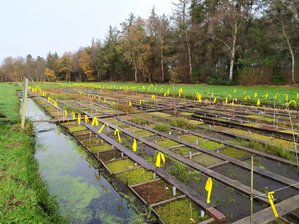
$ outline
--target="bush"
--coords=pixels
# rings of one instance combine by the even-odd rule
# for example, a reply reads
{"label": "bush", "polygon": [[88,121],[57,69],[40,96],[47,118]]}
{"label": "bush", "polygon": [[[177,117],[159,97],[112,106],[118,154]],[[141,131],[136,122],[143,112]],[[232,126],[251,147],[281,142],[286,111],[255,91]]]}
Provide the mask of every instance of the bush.
{"label": "bush", "polygon": [[248,86],[253,85],[267,85],[272,83],[272,68],[268,67],[259,67],[257,68],[245,68],[241,70],[238,77],[238,81],[240,85],[244,85]]}
{"label": "bush", "polygon": [[154,128],[156,130],[162,132],[168,133],[171,129],[170,127],[163,124],[156,124]]}

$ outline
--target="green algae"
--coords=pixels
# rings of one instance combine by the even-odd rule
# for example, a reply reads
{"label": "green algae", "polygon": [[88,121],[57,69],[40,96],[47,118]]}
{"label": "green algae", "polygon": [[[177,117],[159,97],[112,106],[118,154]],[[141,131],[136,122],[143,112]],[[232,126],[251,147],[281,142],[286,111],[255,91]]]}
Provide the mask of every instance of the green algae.
{"label": "green algae", "polygon": [[166,139],[168,140],[163,140],[156,143],[157,144],[161,147],[166,149],[171,147],[179,145],[180,144],[172,140]]}
{"label": "green algae", "polygon": [[162,206],[157,206],[159,207],[154,208],[164,222],[165,224],[184,223],[192,223],[189,218],[191,218],[197,223],[204,220],[208,218],[207,216],[206,216],[202,218],[198,209],[196,209],[194,203],[193,203],[188,199],[181,199],[171,202],[170,202]]}
{"label": "green algae", "polygon": [[200,142],[199,145],[200,146],[209,150],[214,150],[218,149],[222,147],[224,147],[224,145],[223,144],[212,141],[203,141],[205,142]]}
{"label": "green algae", "polygon": [[140,183],[146,182],[153,179],[153,175],[151,171],[148,171],[143,168],[139,168],[132,170],[121,173],[116,175],[118,178],[124,182],[128,183],[128,185],[132,185]]}
{"label": "green algae", "polygon": [[132,160],[126,159],[121,159],[123,160],[119,160],[111,162],[105,164],[110,172],[115,173],[113,172],[118,172],[129,169],[134,167],[134,162]]}
{"label": "green algae", "polygon": [[220,151],[220,153],[228,156],[233,158],[240,159],[245,157],[246,156],[250,155],[250,153],[243,150],[238,149],[231,147],[227,147],[229,148],[226,148]]}

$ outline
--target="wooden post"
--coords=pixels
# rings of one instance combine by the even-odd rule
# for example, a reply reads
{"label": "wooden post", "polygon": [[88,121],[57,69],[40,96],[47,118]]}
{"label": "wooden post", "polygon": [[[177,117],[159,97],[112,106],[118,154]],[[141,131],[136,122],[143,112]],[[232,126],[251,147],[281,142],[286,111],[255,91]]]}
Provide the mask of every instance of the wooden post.
{"label": "wooden post", "polygon": [[250,196],[250,224],[254,223],[253,222],[252,217],[253,219],[252,215],[253,217],[253,156],[251,156],[251,181]]}
{"label": "wooden post", "polygon": [[21,128],[24,129],[25,125],[26,112],[27,100],[28,83],[28,79],[26,77],[25,81],[23,93],[23,99],[21,111]]}

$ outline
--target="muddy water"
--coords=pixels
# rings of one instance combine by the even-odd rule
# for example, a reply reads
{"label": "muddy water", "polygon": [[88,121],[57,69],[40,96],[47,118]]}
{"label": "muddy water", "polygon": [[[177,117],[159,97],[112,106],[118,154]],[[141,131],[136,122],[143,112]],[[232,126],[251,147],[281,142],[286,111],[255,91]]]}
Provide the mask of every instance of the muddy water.
{"label": "muddy water", "polygon": [[[143,223],[143,219],[135,213],[135,212],[129,205],[128,201],[123,198],[117,193],[113,187],[92,164],[96,165],[95,161],[79,146],[76,143],[71,137],[64,134],[59,126],[49,123],[34,123],[36,139],[36,158],[39,164],[40,173],[47,184],[52,195],[55,195],[59,204],[59,211],[61,215],[69,219],[71,223]],[[31,121],[42,120],[46,120],[50,119],[36,104],[31,98],[28,102],[27,116]]]}

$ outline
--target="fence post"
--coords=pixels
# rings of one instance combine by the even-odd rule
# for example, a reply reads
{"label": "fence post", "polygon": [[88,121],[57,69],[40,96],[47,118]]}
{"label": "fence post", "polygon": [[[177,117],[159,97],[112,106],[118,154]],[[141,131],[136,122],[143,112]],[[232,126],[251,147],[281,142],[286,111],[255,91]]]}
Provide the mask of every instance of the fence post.
{"label": "fence post", "polygon": [[24,129],[25,125],[26,112],[27,100],[28,83],[28,79],[26,77],[25,81],[23,93],[23,98],[22,102],[23,100],[21,111],[21,128]]}

